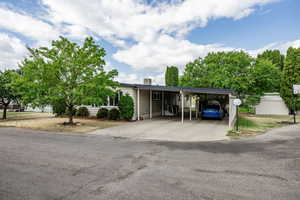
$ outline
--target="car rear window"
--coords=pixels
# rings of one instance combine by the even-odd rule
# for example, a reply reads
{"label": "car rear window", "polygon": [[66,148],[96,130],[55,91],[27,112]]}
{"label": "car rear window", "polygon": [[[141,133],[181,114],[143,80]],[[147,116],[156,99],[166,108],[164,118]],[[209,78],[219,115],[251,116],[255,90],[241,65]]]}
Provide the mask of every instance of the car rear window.
{"label": "car rear window", "polygon": [[221,108],[217,105],[208,105],[204,107],[207,109],[215,109],[219,110]]}

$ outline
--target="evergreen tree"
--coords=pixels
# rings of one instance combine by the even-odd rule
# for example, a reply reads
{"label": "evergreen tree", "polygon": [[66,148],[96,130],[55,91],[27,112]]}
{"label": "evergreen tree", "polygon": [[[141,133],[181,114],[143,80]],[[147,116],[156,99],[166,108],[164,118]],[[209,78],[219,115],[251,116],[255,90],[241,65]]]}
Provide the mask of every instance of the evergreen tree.
{"label": "evergreen tree", "polygon": [[166,70],[165,77],[165,82],[166,86],[178,86],[179,84],[179,72],[177,67],[175,66],[170,66],[170,67],[168,66]]}
{"label": "evergreen tree", "polygon": [[[293,110],[294,106],[293,89],[293,85],[296,84],[300,84],[300,48],[294,48],[290,47],[287,52],[287,53],[283,70],[283,74],[281,83],[281,95],[288,107]],[[295,99],[296,101],[296,109],[299,110],[300,108],[300,98],[299,96]]]}

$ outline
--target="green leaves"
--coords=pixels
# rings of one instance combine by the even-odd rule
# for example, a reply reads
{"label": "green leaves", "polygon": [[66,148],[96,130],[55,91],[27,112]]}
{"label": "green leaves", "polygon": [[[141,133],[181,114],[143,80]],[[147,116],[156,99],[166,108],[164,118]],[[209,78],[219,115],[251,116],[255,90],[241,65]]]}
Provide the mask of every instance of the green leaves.
{"label": "green leaves", "polygon": [[16,72],[12,70],[8,70],[1,72],[0,70],[0,103],[4,104],[8,104],[13,101],[17,101],[19,97],[14,90],[13,86],[13,82],[16,77],[18,76],[17,72]]}
{"label": "green leaves", "polygon": [[181,79],[183,86],[205,87],[216,88],[224,88],[237,90],[236,91],[241,94],[249,93],[251,87],[248,82],[251,82],[249,74],[253,61],[253,59],[247,54],[243,52],[220,52],[216,53],[211,53],[207,55],[204,59],[197,59],[193,62],[186,65],[184,74]]}
{"label": "green leaves", "polygon": [[300,84],[300,48],[294,48],[290,47],[287,52],[287,53],[283,70],[283,72],[281,84],[281,89],[280,91],[281,95],[290,109],[294,109],[294,100],[296,101],[296,107],[299,111],[300,107],[300,98],[299,96],[294,99],[293,95],[292,90],[292,88],[294,84]]}
{"label": "green leaves", "polygon": [[118,74],[116,70],[105,72],[103,68],[105,64],[104,58],[105,54],[105,50],[95,43],[95,41],[90,37],[85,39],[85,40],[81,46],[76,43],[74,43],[63,37],[60,37],[59,40],[53,41],[50,47],[42,47],[35,49],[29,49],[30,54],[21,65],[22,76],[17,81],[20,88],[20,92],[24,97],[23,99],[25,103],[29,103],[41,106],[55,102],[59,99],[64,101],[67,107],[73,107],[74,105],[89,104],[102,104],[108,95],[113,95],[115,86],[118,84],[112,80]]}
{"label": "green leaves", "polygon": [[119,104],[120,113],[121,117],[125,119],[126,120],[131,120],[134,114],[134,102],[132,98],[132,97],[127,94],[126,95],[121,97]]}
{"label": "green leaves", "polygon": [[14,102],[18,102],[18,101],[20,97],[16,92],[14,89],[13,85],[14,81],[18,75],[16,71],[11,70],[7,70],[3,72],[0,71],[0,104],[4,105],[4,110],[3,114],[2,119],[6,119],[6,110],[10,103]]}
{"label": "green leaves", "polygon": [[268,60],[273,64],[280,70],[283,70],[284,64],[284,55],[281,54],[279,50],[267,50],[265,51],[261,54],[258,55],[257,58],[260,59]]}
{"label": "green leaves", "polygon": [[178,86],[179,84],[179,72],[177,67],[173,66],[167,66],[166,72],[165,75],[165,82],[166,86]]}
{"label": "green leaves", "polygon": [[238,52],[224,52],[210,53],[203,59],[200,58],[186,65],[184,73],[181,79],[181,85],[184,86],[200,87],[219,88],[232,89],[238,92],[239,96],[244,97],[248,96],[252,98],[247,102],[255,104],[257,103],[257,99],[266,92],[274,92],[279,91],[281,73],[279,68],[269,60],[263,58],[255,59],[243,51]]}
{"label": "green leaves", "polygon": [[274,64],[273,65],[271,61],[264,59],[257,59],[255,63],[251,69],[251,79],[253,82],[253,93],[259,94],[261,95],[266,92],[279,92],[280,88],[280,82],[281,76],[282,74],[280,69]]}

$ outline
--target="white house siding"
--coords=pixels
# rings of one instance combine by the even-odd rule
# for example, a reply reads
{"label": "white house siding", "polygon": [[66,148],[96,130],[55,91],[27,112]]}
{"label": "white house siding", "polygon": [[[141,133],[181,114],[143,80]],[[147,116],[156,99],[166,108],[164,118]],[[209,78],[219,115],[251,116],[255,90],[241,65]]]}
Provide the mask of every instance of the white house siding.
{"label": "white house siding", "polygon": [[261,98],[261,102],[256,107],[256,114],[259,115],[287,115],[289,114],[289,110],[285,104],[283,100],[279,95],[278,93],[271,93],[267,94]]}
{"label": "white house siding", "polygon": [[[77,106],[77,108],[82,107],[87,107],[88,110],[90,114],[90,116],[96,116],[97,113],[100,108],[107,108],[109,110],[113,108],[117,108],[118,110],[118,106],[102,106],[98,107],[83,105],[79,106]],[[52,106],[49,105],[45,107],[36,107],[34,108],[30,106],[28,106],[25,108],[25,112],[45,112],[52,113],[53,111]]]}
{"label": "white house siding", "polygon": [[[136,118],[136,90],[130,87],[122,87],[119,89],[123,92],[124,96],[126,93],[130,95],[133,99],[134,103],[134,113],[133,120],[137,119]],[[90,116],[96,116],[97,113],[100,108],[106,108],[109,110],[113,108],[118,108],[118,106],[97,106],[85,105],[77,106],[77,108],[78,108],[82,106],[87,107],[90,114]],[[53,111],[52,106],[49,105],[45,107],[36,107],[34,108],[30,106],[26,106],[25,111],[30,112],[47,112],[52,113]],[[144,107],[146,106],[141,105]]]}

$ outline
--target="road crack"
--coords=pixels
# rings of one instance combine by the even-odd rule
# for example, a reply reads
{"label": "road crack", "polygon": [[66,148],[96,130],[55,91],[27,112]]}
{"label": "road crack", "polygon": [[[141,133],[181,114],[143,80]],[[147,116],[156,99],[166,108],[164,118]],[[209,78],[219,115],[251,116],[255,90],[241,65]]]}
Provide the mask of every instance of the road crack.
{"label": "road crack", "polygon": [[232,170],[225,170],[221,171],[213,170],[199,169],[195,169],[194,171],[202,173],[220,174],[238,175],[243,176],[252,176],[268,178],[272,179],[276,179],[282,181],[288,181],[288,179],[276,175],[262,174],[254,172],[247,172]]}

